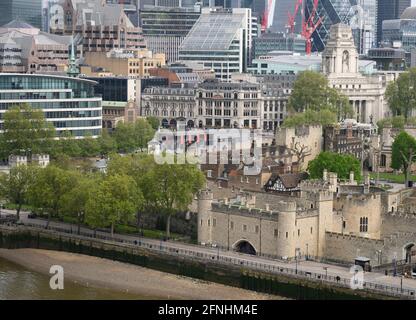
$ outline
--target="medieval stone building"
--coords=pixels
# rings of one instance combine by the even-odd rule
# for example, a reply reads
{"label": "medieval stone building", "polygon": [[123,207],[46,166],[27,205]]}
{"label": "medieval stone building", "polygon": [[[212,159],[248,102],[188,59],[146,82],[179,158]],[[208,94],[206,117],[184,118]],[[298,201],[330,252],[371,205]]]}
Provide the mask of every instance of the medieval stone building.
{"label": "medieval stone building", "polygon": [[412,196],[414,192],[411,188],[392,192],[370,186],[369,176],[365,175],[364,184],[358,185],[352,173],[349,181],[339,182],[336,174],[324,172],[323,180],[307,180],[300,183],[300,193],[295,196],[273,194],[265,192],[247,192],[242,190],[229,193],[223,191],[215,196],[212,190],[201,191],[198,202],[198,242],[203,245],[214,245],[225,249],[286,260],[297,258],[321,259],[351,262],[358,256],[368,257],[373,265],[378,265],[396,260],[409,260],[413,253],[412,249],[416,243],[416,214],[416,201]]}

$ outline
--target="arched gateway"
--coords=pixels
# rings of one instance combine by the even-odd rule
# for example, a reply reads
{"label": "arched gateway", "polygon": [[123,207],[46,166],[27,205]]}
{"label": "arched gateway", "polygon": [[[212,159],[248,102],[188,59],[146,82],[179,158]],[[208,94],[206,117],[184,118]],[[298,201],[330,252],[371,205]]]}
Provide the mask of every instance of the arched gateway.
{"label": "arched gateway", "polygon": [[246,254],[255,255],[257,254],[255,249],[253,245],[251,244],[246,240],[241,240],[237,242],[233,247],[235,251]]}

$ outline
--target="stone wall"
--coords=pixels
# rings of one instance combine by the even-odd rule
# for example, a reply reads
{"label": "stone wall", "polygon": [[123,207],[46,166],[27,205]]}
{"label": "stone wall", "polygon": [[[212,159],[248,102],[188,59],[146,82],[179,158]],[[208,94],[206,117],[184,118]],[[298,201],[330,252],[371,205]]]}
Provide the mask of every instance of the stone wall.
{"label": "stone wall", "polygon": [[329,259],[349,262],[353,263],[356,256],[361,256],[369,258],[372,266],[389,263],[393,262],[394,256],[398,260],[402,260],[406,259],[405,247],[410,244],[416,242],[416,233],[406,233],[402,232],[391,235],[380,240],[366,238],[350,235],[343,235],[339,233],[334,233],[326,232],[326,243],[325,258]]}
{"label": "stone wall", "polygon": [[405,232],[416,233],[416,216],[412,214],[385,213],[387,214],[382,215],[381,234],[385,236],[399,232]]}

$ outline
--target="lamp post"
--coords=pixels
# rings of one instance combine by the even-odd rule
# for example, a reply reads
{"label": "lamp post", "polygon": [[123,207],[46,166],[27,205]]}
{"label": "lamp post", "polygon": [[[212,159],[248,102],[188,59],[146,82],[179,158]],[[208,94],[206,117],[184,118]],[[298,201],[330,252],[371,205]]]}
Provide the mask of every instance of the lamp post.
{"label": "lamp post", "polygon": [[300,248],[296,248],[295,251],[295,260],[296,266],[295,273],[298,274],[298,254],[300,250]]}
{"label": "lamp post", "polygon": [[394,269],[393,276],[396,276],[397,274],[397,254],[398,253],[394,252],[393,259],[393,265]]}
{"label": "lamp post", "polygon": [[403,292],[403,274],[400,278],[401,282],[400,281],[401,292]]}
{"label": "lamp post", "polygon": [[307,262],[309,257],[308,254],[308,242],[306,245],[306,260]]}
{"label": "lamp post", "polygon": [[323,268],[325,271],[325,279],[327,279],[328,273],[328,267],[323,267]]}
{"label": "lamp post", "polygon": [[382,250],[379,250],[377,251],[378,255],[378,262],[380,266],[382,263]]}

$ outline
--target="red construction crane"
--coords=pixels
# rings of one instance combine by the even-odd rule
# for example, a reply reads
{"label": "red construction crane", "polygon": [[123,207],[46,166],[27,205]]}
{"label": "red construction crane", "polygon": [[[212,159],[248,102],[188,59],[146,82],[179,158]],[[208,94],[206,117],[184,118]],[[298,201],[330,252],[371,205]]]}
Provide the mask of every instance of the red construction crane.
{"label": "red construction crane", "polygon": [[313,7],[311,11],[308,19],[306,19],[305,14],[303,14],[302,31],[302,36],[305,38],[306,42],[306,55],[310,55],[312,51],[312,36],[316,29],[321,25],[323,21],[323,17],[318,17],[317,22],[315,18],[316,17],[318,8],[319,0],[313,0]]}
{"label": "red construction crane", "polygon": [[295,10],[293,14],[293,16],[289,11],[288,14],[288,29],[290,34],[294,34],[295,30],[295,24],[296,18],[300,8],[303,8],[303,0],[297,0],[297,2],[295,6]]}

